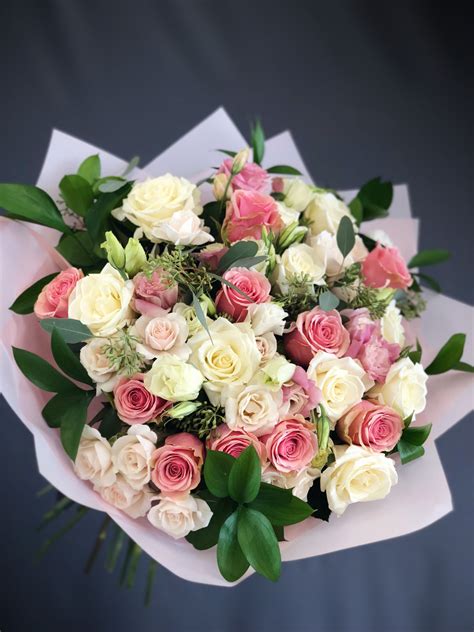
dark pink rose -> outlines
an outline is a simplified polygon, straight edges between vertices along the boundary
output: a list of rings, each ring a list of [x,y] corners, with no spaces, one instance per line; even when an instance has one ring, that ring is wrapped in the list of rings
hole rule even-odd
[[[313,425],[306,420],[300,415],[294,415],[281,421],[276,425],[271,434],[265,436],[261,438],[265,445],[268,457],[271,463],[275,469],[281,472],[290,472],[299,471],[309,465],[317,453],[318,449],[317,436]]]
[[[389,287],[395,289],[405,289],[411,285],[412,279],[404,260],[397,248],[393,247],[385,247],[378,243],[374,249],[370,252],[362,264],[362,272],[365,285],[371,287],[380,288]]]
[[[34,305],[34,312],[37,317],[41,319],[48,318],[68,318],[68,300],[70,295],[78,281],[84,276],[82,270],[71,267],[61,272],[42,289]]]
[[[259,304],[270,301],[271,284],[265,276],[257,271],[244,268],[237,267],[229,269],[222,277],[234,285],[248,296],[244,296],[235,289],[224,284],[217,294],[215,302],[216,308],[218,312],[224,312],[237,321],[241,321],[245,320],[249,305],[253,303]]]
[[[354,406],[337,422],[336,429],[340,438],[347,443],[359,445],[378,452],[389,452],[395,447],[401,436],[403,428],[403,421],[400,415],[390,407],[381,405],[371,400],[363,400]]]
[[[300,366],[296,366],[294,373],[291,380],[283,385],[282,390],[283,400],[283,404],[288,406],[288,415],[300,414],[304,417],[309,417],[311,412],[320,402],[322,395],[320,390],[315,384],[313,380],[309,379],[305,370]]]
[[[223,244],[219,243],[214,243],[207,246],[199,252],[197,256],[202,263],[206,265],[212,271],[216,271],[219,266],[220,261],[226,252],[230,249]]]
[[[133,278],[134,288],[134,293],[133,306],[134,310],[142,314],[152,315],[156,313],[156,308],[168,310],[176,304],[178,297],[178,286],[168,277],[164,271],[160,269],[155,269],[149,279],[144,273],[139,273]]]
[[[209,450],[222,451],[236,458],[250,445],[255,448],[262,464],[266,464],[266,452],[264,446],[254,434],[241,429],[236,429],[232,430],[225,424],[221,424],[210,433],[206,445]]]
[[[317,352],[322,350],[340,357],[344,355],[349,345],[350,339],[349,333],[343,326],[340,314],[337,310],[325,311],[318,306],[309,311],[304,312],[298,315],[296,322],[291,324],[289,333],[284,336],[284,347],[287,354],[293,361],[303,366],[307,366]]]
[[[117,410],[117,414],[121,420],[130,425],[147,423],[155,419],[171,406],[171,403],[149,392],[143,384],[144,374],[137,374],[131,378],[121,377],[113,391],[114,397],[114,402]]]
[[[350,344],[346,354],[351,357],[356,358],[364,345],[368,343],[374,333],[378,331],[376,323],[371,318],[367,308],[361,308],[353,310],[345,310],[340,313],[348,319],[345,323],[345,327],[348,331],[350,335]]]
[[[271,196],[262,194],[254,191],[237,190],[231,195],[231,200],[227,202],[226,214],[223,226],[223,231],[229,241],[234,242],[247,238],[260,239],[262,234],[262,228],[264,227],[275,234],[279,232],[283,225],[276,202]]]
[[[247,163],[238,174],[233,177],[231,184],[232,190],[234,191],[238,190],[255,191],[262,193],[267,193],[270,187],[269,185],[270,177],[266,170],[255,163]],[[217,172],[218,173],[223,173],[228,177],[230,177],[233,162],[233,158],[229,158],[224,160]]]
[[[157,449],[152,456],[152,472],[151,477],[153,482],[164,495],[174,498],[183,495],[196,488],[201,478],[200,472],[203,461],[204,447],[202,442],[196,437],[189,433],[180,433],[166,438],[164,446]]]

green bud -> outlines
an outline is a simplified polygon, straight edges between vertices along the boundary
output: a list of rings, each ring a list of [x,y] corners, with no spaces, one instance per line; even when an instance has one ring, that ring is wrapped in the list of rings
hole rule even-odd
[[[237,175],[244,168],[249,157],[250,150],[247,146],[246,148],[238,152],[235,156],[233,160],[231,172],[232,172],[232,175]]]
[[[123,269],[125,264],[125,252],[122,246],[118,240],[115,236],[112,231],[106,231],[105,236],[106,240],[101,244],[101,248],[107,252],[107,258],[110,264],[119,269]]]
[[[147,256],[142,246],[138,240],[134,238],[129,238],[128,242],[125,248],[125,269],[129,276],[132,277],[136,275],[143,267],[147,261]]]
[[[175,405],[166,411],[166,415],[174,419],[181,419],[195,412],[200,408],[202,404],[196,401],[184,401]]]
[[[299,225],[300,224],[296,221],[288,225],[281,233],[278,240],[278,247],[280,250],[284,250],[293,244],[301,242],[304,238],[309,228]]]
[[[199,302],[200,302],[203,308],[204,313],[212,317],[216,315],[216,308],[214,303],[210,297],[205,294],[202,294],[199,298]]]
[[[320,470],[327,464],[329,456],[332,454],[332,447],[328,447],[324,450],[320,449],[316,455],[311,462],[311,467],[316,468]]]

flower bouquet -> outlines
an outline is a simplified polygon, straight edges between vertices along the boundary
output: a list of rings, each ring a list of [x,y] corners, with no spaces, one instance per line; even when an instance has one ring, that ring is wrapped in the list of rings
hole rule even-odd
[[[263,162],[270,151],[260,124],[253,126],[249,150],[226,119],[223,134],[221,110],[141,173],[135,159],[126,167],[105,152],[87,154],[85,144],[59,133],[55,136],[38,186],[0,184],[0,206],[14,222],[2,221],[5,260],[18,250],[27,253],[21,271],[12,270],[11,285],[17,295],[3,319],[4,391],[13,408],[34,432],[41,473],[60,491],[57,502],[45,518],[46,523],[68,514],[69,520],[59,533],[73,525],[92,507],[107,513],[97,543],[109,540],[108,566],[113,568],[126,535],[130,536],[123,577],[132,578],[141,550],[185,578],[210,583],[234,582],[254,571],[277,581],[282,559],[296,559],[403,533],[428,524],[449,510],[449,492],[431,440],[425,472],[421,463],[414,476],[409,464],[422,456],[433,424],[439,424],[436,434],[467,412],[467,375],[474,368],[462,359],[466,335],[457,332],[425,363],[421,342],[425,328],[412,325],[426,307],[422,284],[439,292],[438,282],[418,269],[449,258],[444,250],[416,252],[416,233],[411,219],[386,220],[393,198],[393,185],[376,177],[348,199],[335,190],[312,184],[293,145],[279,146],[297,164]],[[427,402],[427,379],[450,370],[459,372],[436,387],[450,386],[459,403],[444,422],[442,406],[419,422]],[[381,517],[385,510],[348,506],[388,497],[395,503],[414,504],[411,516],[403,526],[393,514],[390,529]],[[202,172],[208,158],[201,147],[204,125],[212,147],[228,144],[216,168]],[[438,483],[436,502],[425,487]]]

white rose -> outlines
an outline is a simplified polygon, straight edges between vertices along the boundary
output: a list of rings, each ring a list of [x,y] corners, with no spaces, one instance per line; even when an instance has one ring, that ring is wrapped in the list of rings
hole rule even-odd
[[[367,257],[368,252],[361,238],[357,235],[355,238],[355,245],[349,254],[344,258],[337,244],[337,240],[335,235],[327,231],[324,231],[316,236],[309,234],[310,244],[313,249],[317,252],[320,258],[326,262],[326,274],[330,277],[336,277],[342,274],[343,271],[354,263],[363,261]]]
[[[115,482],[116,476],[112,460],[112,456],[111,447],[107,439],[101,436],[99,431],[86,425],[83,430],[74,466],[75,471],[78,477],[83,480],[88,480],[97,485],[110,485]]]
[[[326,266],[324,257],[307,244],[301,243],[297,244],[293,244],[286,249],[283,254],[277,257],[277,263],[274,275],[275,281],[282,293],[287,293],[290,282],[294,278],[306,278],[309,284],[323,285]]]
[[[217,406],[221,401],[221,392],[226,385],[243,385],[249,383],[260,362],[260,354],[257,347],[254,333],[248,323],[232,323],[221,317],[209,324],[210,335],[204,330],[193,336],[188,342],[192,351],[190,362],[200,370],[206,380],[204,388],[212,404]]]
[[[189,336],[193,336],[200,331],[204,330],[203,326],[197,317],[194,306],[179,302],[173,306],[172,312],[181,315],[185,320],[188,326],[189,332]],[[200,304],[205,315],[208,326],[212,321],[207,315],[207,304],[201,300]]]
[[[176,177],[168,173],[168,174],[141,182],[135,184],[129,194],[124,200],[120,209],[116,209],[113,214],[117,219],[122,220],[126,218],[141,229],[149,240],[155,242],[161,240],[156,235],[156,231],[162,223],[171,219],[175,213],[182,211],[191,211],[198,216],[202,211],[199,188],[184,178]]]
[[[140,490],[135,489],[119,474],[112,485],[103,487],[99,486],[93,487],[102,497],[106,502],[123,511],[131,517],[135,519],[144,516],[150,508],[154,493],[149,488],[145,487]]]
[[[387,342],[397,344],[403,347],[405,340],[404,330],[402,322],[402,318],[400,310],[396,306],[396,301],[392,300],[388,306],[381,320],[381,332],[383,337]]]
[[[205,226],[203,221],[192,211],[178,211],[169,219],[157,225],[153,230],[153,242],[169,242],[178,245],[186,246],[193,245],[201,245],[208,242],[214,241],[209,228]]]
[[[319,350],[310,363],[308,369],[308,375],[320,389],[322,394],[322,403],[330,420],[334,423],[354,405],[360,401],[367,390],[373,386],[374,382],[367,375],[359,362],[349,357],[339,358],[331,354]]]
[[[314,236],[325,230],[336,235],[342,217],[347,216],[354,222],[353,218],[348,207],[332,193],[328,192],[315,192],[312,200],[309,204],[304,213],[305,218],[310,222],[309,229]]]
[[[300,212],[292,208],[281,202],[277,202],[277,206],[279,214],[285,227],[299,220]]]
[[[404,419],[412,414],[418,414],[422,412],[426,405],[426,399],[427,389],[426,384],[428,377],[420,363],[415,364],[408,358],[402,358],[393,364],[388,373],[384,384],[378,385],[370,391],[370,396],[377,398],[380,403],[391,407],[396,410]]]
[[[288,361],[285,356],[277,353],[277,354],[264,365],[263,365],[255,376],[255,380],[259,383],[264,384],[273,390],[277,390],[281,389],[282,385],[292,379],[296,366]]]
[[[68,314],[69,318],[80,320],[96,336],[110,336],[129,323],[134,316],[130,304],[133,294],[133,282],[129,280],[124,280],[118,271],[109,264],[106,264],[100,273],[89,274],[78,281],[69,298]]]
[[[285,320],[288,314],[280,305],[272,302],[258,304],[253,303],[248,306],[246,321],[250,323],[251,328],[256,336],[260,336],[268,333],[272,333],[276,335],[282,335],[285,327]]]
[[[158,358],[162,353],[169,353],[178,357],[183,360],[187,360],[190,354],[190,350],[186,342],[189,332],[189,327],[184,317],[178,313],[163,313],[162,315],[154,317],[145,315],[140,316],[130,330],[130,333],[135,336],[141,341],[136,344],[136,349],[145,359],[150,360],[154,358]]]
[[[279,410],[282,403],[282,390],[274,391],[263,385],[249,385],[243,388],[239,387],[228,387],[222,391],[222,398],[225,403],[225,416],[227,425],[233,429],[243,429],[253,433],[257,436],[261,436],[272,431],[279,419]]]
[[[144,381],[144,385],[151,393],[171,402],[176,402],[196,399],[198,396],[203,383],[203,377],[200,371],[196,368],[177,357],[167,353],[163,353],[153,364],[150,370],[145,374]]]
[[[283,192],[285,196],[285,205],[299,212],[303,212],[312,200],[314,193],[312,189],[301,179],[290,179],[284,178],[284,187]]]
[[[308,493],[314,482],[321,474],[319,469],[311,467],[305,468],[297,472],[293,472],[285,473],[275,470],[272,466],[268,466],[262,473],[262,481],[268,484],[274,485],[283,489],[291,489],[294,496],[306,502]]]
[[[119,438],[115,441],[112,447],[112,459],[116,472],[120,473],[131,487],[136,490],[140,490],[150,481],[151,475],[151,458],[156,446],[157,436],[147,425],[134,425],[128,429],[127,435]]]
[[[332,448],[336,458],[334,463],[324,470],[321,475],[321,490],[326,492],[329,506],[332,511],[338,515],[342,515],[349,504],[357,502],[364,502],[381,499],[387,496],[391,489],[397,482],[398,478],[393,460],[381,453],[374,453],[365,448],[356,445],[346,446],[339,445]]]
[[[149,510],[147,517],[150,523],[156,528],[163,531],[175,539],[183,538],[191,532],[207,527],[212,517],[212,512],[209,506],[205,501],[190,495],[183,498],[175,499],[168,498],[160,495],[160,502]]]
[[[256,337],[256,344],[261,356],[260,365],[262,366],[266,364],[273,358],[274,358],[277,352],[277,341],[275,335],[270,332]]]
[[[103,338],[92,338],[80,349],[80,361],[86,370],[89,376],[97,385],[98,391],[111,392],[114,388],[119,378],[113,366],[104,352],[105,347],[111,342],[107,339]]]

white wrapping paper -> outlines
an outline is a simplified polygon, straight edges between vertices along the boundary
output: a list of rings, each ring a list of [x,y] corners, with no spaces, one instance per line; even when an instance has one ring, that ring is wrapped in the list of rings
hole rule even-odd
[[[48,481],[68,497],[84,505],[107,513],[150,555],[175,574],[187,580],[216,585],[229,586],[217,570],[215,550],[197,551],[185,541],[175,541],[153,527],[144,519],[134,520],[106,503],[92,489],[89,484],[78,479],[60,443],[57,431],[47,427],[40,412],[50,395],[36,388],[19,372],[12,357],[11,346],[18,346],[40,354],[49,359],[49,335],[41,329],[34,315],[18,316],[8,311],[8,307],[20,292],[37,279],[67,265],[54,249],[59,235],[54,230],[0,219],[1,268],[8,281],[1,284],[2,292],[0,297],[1,389],[10,406],[33,434],[39,470]],[[327,524],[311,518],[286,530],[288,541],[281,544],[283,561],[314,556],[406,534],[429,525],[452,510],[450,491],[433,440],[472,410],[472,375],[455,372],[429,379],[428,407],[415,423],[433,423],[433,432],[427,444],[425,457],[400,468],[398,484],[384,501],[352,505],[340,519],[333,515]],[[244,139],[224,110],[220,108],[144,168],[133,172],[133,178],[153,177],[168,171],[196,180],[223,157],[214,150],[219,147],[237,150],[245,145]],[[126,161],[55,129],[38,182],[56,200],[58,196],[58,184],[64,173],[75,172],[79,163],[91,153],[100,153],[104,174],[117,174],[125,168]],[[430,294],[419,332],[425,353],[423,360],[425,365],[453,332],[466,331],[472,341],[473,309],[450,298]],[[407,186],[397,185],[390,219],[371,222],[370,228],[384,228],[408,259],[417,251],[418,221],[412,219]],[[289,132],[284,132],[266,142],[265,164],[293,164],[310,180],[310,176]],[[471,344],[465,355],[466,361],[473,363],[474,355]],[[12,265],[21,250],[22,266]],[[355,192],[342,192],[349,201]],[[249,570],[240,581],[254,572]]]

